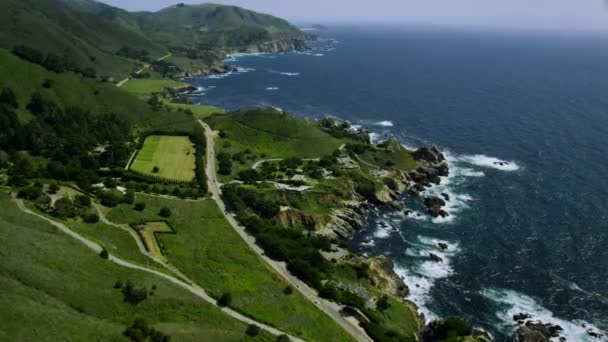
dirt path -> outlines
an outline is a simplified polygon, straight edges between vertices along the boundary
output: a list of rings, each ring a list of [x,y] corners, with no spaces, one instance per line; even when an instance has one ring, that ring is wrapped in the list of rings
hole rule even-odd
[[[206,172],[208,180],[208,188],[217,204],[230,224],[253,251],[295,288],[299,290],[304,296],[329,316],[339,325],[358,341],[373,341],[358,324],[357,320],[351,317],[345,317],[340,312],[344,307],[336,303],[320,298],[315,290],[287,271],[285,263],[276,261],[269,258],[265,255],[263,251],[255,242],[255,238],[247,233],[244,227],[240,225],[233,215],[227,213],[225,206],[221,198],[221,191],[216,176],[215,154],[213,132],[211,128],[200,119],[199,122],[205,130],[206,143]]]
[[[200,298],[213,305],[216,305],[216,300],[207,294],[204,289],[194,283],[183,277],[188,283],[176,277],[126,261],[113,255],[109,254],[108,260],[120,266],[153,274],[166,280],[190,292]],[[14,199],[19,209],[26,213],[37,217],[49,223],[61,231],[77,240],[93,251],[98,254],[104,250],[102,246],[80,235],[61,223],[48,218],[42,215],[32,211],[25,206],[22,200],[18,199]],[[286,334],[275,328],[247,317],[230,308],[225,307],[219,309],[226,314],[246,324],[253,324],[257,325],[262,329],[276,336]],[[103,215],[99,215],[104,223],[123,229],[124,228],[107,221]],[[178,272],[178,276],[182,277],[181,273],[169,265],[161,262],[160,263],[174,273],[174,270]],[[294,336],[288,335],[292,341],[303,342],[303,340]],[[99,206],[94,206],[98,213],[104,214],[99,211]],[[142,242],[137,238],[138,246]],[[144,254],[148,255],[144,247]]]
[[[117,87],[121,87],[126,83],[133,77],[130,76],[121,81],[116,84]],[[150,67],[150,64],[145,64],[141,69],[135,72],[135,74],[139,74]],[[171,52],[170,54],[169,52],[168,54],[158,59],[157,60],[157,61],[161,61],[172,56]]]

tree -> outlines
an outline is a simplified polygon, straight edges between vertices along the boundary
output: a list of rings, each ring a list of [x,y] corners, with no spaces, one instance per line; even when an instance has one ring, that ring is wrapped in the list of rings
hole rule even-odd
[[[121,292],[122,292],[124,301],[131,304],[135,305],[146,299],[148,295],[148,292],[146,287],[142,285],[135,285],[128,281],[126,285],[122,288]]]
[[[159,216],[166,218],[170,217],[172,213],[171,214],[171,210],[167,207],[165,206],[160,209]]]
[[[76,198],[77,203],[81,206],[84,207],[89,207],[91,204],[91,200],[88,196],[84,195],[78,195]]]
[[[127,190],[125,195],[123,199],[123,202],[127,204],[133,204],[135,199],[135,194],[133,190]]]
[[[77,216],[77,211],[73,204],[72,200],[66,197],[62,197],[55,201],[53,210],[52,214],[57,217],[61,219],[73,218]]]
[[[390,304],[387,295],[384,295],[380,298],[379,298],[376,304],[376,306],[377,310],[382,311],[383,311],[389,308]]]
[[[252,337],[258,336],[261,330],[259,326],[254,324],[249,324],[247,330],[246,329],[246,334]]]
[[[291,340],[288,335],[283,334],[278,336],[277,337],[275,341],[278,342],[290,342]]]
[[[134,207],[134,208],[136,211],[140,211],[140,212],[144,210],[146,207],[146,203],[144,202],[137,202]]]
[[[3,88],[0,92],[0,103],[6,104],[14,109],[18,108],[18,104],[17,99],[15,94],[11,88],[5,87],[7,88]]]
[[[227,292],[223,294],[222,295],[217,301],[217,305],[221,307],[226,307],[230,306],[232,301],[232,297],[230,293]]]
[[[106,259],[106,260],[109,259],[109,255],[108,251],[104,248],[100,253],[101,254],[99,254],[101,258]]]
[[[90,213],[90,214],[85,215],[83,219],[85,223],[93,224],[98,223],[100,218],[99,217],[98,215],[94,213]]]
[[[293,292],[293,288],[289,285],[284,288],[283,293],[287,295],[291,295]]]

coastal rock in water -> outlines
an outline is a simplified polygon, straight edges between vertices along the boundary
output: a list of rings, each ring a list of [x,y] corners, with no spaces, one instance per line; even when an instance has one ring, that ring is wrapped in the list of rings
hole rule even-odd
[[[438,149],[436,146],[428,146],[426,147],[422,147],[412,153],[413,158],[418,161],[422,160],[432,164],[438,164],[443,162],[446,160],[444,156]]]
[[[527,313],[519,313],[514,315],[513,316],[513,321],[519,322],[520,321],[524,321],[531,318],[531,315]]]
[[[448,245],[446,243],[440,242],[439,241],[438,245],[441,249],[445,251],[446,250],[448,249]]]
[[[549,323],[545,324],[540,322],[527,322],[517,330],[516,337],[518,342],[550,342],[553,338],[558,338],[560,334],[563,330],[560,326],[551,324]]]
[[[443,261],[443,259],[437,255],[432,253],[429,253],[429,256],[433,262],[438,263],[442,263]]]
[[[450,198],[449,194],[445,193],[441,193],[441,195],[444,199],[445,201],[449,201],[450,199]]]
[[[351,123],[348,121],[332,117],[324,117],[320,122],[321,126],[325,128],[331,128],[329,129],[335,128],[348,129],[351,127]]]
[[[427,212],[434,217],[447,217],[448,213],[443,210],[442,208],[446,203],[444,200],[436,196],[429,196],[424,199],[424,203],[427,209]]]

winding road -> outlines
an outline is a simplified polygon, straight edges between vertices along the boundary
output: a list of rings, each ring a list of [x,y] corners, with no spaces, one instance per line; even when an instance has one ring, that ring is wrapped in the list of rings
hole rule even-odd
[[[304,296],[329,316],[339,325],[358,341],[374,342],[359,325],[357,320],[352,317],[346,317],[340,313],[344,306],[338,304],[324,299],[318,296],[317,292],[288,271],[284,262],[278,262],[267,257],[263,251],[255,242],[255,238],[247,233],[242,225],[240,225],[233,215],[228,213],[224,203],[221,198],[221,192],[219,183],[216,174],[216,162],[214,154],[215,149],[214,144],[213,131],[203,120],[198,120],[201,126],[204,128],[206,140],[206,172],[208,183],[208,188],[217,204],[227,220],[234,229],[248,245],[261,258],[295,288],[299,290]]]
[[[215,306],[217,301],[207,294],[204,289],[184,276],[177,270],[171,266],[151,256],[145,249],[138,236],[134,236],[138,244],[140,251],[162,265],[170,271],[185,279],[188,283],[178,278],[161,272],[156,270],[137,265],[110,254],[107,260],[120,266],[149,273],[165,279],[173,284],[186,290],[209,303]],[[27,208],[24,204],[22,200],[14,198],[14,200],[20,210],[26,213],[37,217],[49,223],[64,233],[70,236],[98,254],[105,250],[102,246],[77,233],[61,223],[48,218]],[[228,307],[217,307],[223,312],[231,317],[240,321],[246,324],[253,324],[258,326],[269,333],[276,336],[285,334],[293,341],[304,342],[304,340],[286,333],[273,327],[254,320]],[[97,205],[95,205],[95,209],[100,215],[102,222],[122,229],[126,229],[107,220]]]
[[[121,87],[133,77],[130,76],[121,81],[116,84],[117,87]],[[145,64],[141,69],[135,72],[135,74],[139,74],[141,73],[145,70],[150,67],[150,64]],[[171,52],[170,54],[169,52],[168,54],[158,59],[157,60],[157,61],[161,61],[172,56]]]

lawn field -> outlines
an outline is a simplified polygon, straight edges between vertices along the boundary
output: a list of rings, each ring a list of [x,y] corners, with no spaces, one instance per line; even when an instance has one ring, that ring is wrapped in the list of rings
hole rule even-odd
[[[154,135],[146,138],[142,148],[138,153],[130,168],[132,170],[144,174],[151,175],[163,178],[182,181],[192,181],[195,176],[195,150],[194,146],[188,137],[182,136],[164,136]],[[153,172],[154,167],[159,167],[158,172]]]
[[[165,260],[165,256],[160,245],[156,234],[167,233],[175,233],[173,229],[165,222],[148,222],[141,228],[138,227],[141,225],[136,225],[136,230],[141,237],[146,247],[150,253],[161,260]]]
[[[176,89],[183,88],[189,86],[188,84],[171,80],[163,79],[143,79],[132,78],[128,82],[124,84],[123,89],[129,92],[137,94],[149,94],[162,91],[166,88],[171,88]]]
[[[166,206],[171,209],[172,215],[166,220],[177,234],[161,234],[157,237],[165,248],[169,262],[198,284],[207,290],[210,295],[217,297],[228,291],[232,296],[231,306],[249,316],[311,341],[352,341],[351,337],[327,316],[297,291],[289,295],[282,292],[288,284],[258,257],[232,228],[225,219],[214,201],[210,200],[184,201],[146,195],[138,193],[136,200],[147,203],[143,212],[134,211],[131,206],[122,204],[110,210],[107,218],[114,222],[127,223],[157,221],[160,208]]]
[[[39,218],[23,213],[8,198],[7,193],[0,193],[0,243],[4,246],[0,251],[0,322],[0,340],[15,341],[129,341],[121,334],[135,318],[144,318],[150,325],[171,336],[172,341],[272,341],[275,339],[264,333],[254,339],[245,334],[247,326],[222,313],[217,307],[156,276],[118,266],[101,258],[78,242]],[[125,303],[120,291],[113,288],[116,281],[128,281],[145,286],[154,293],[137,305]]]

